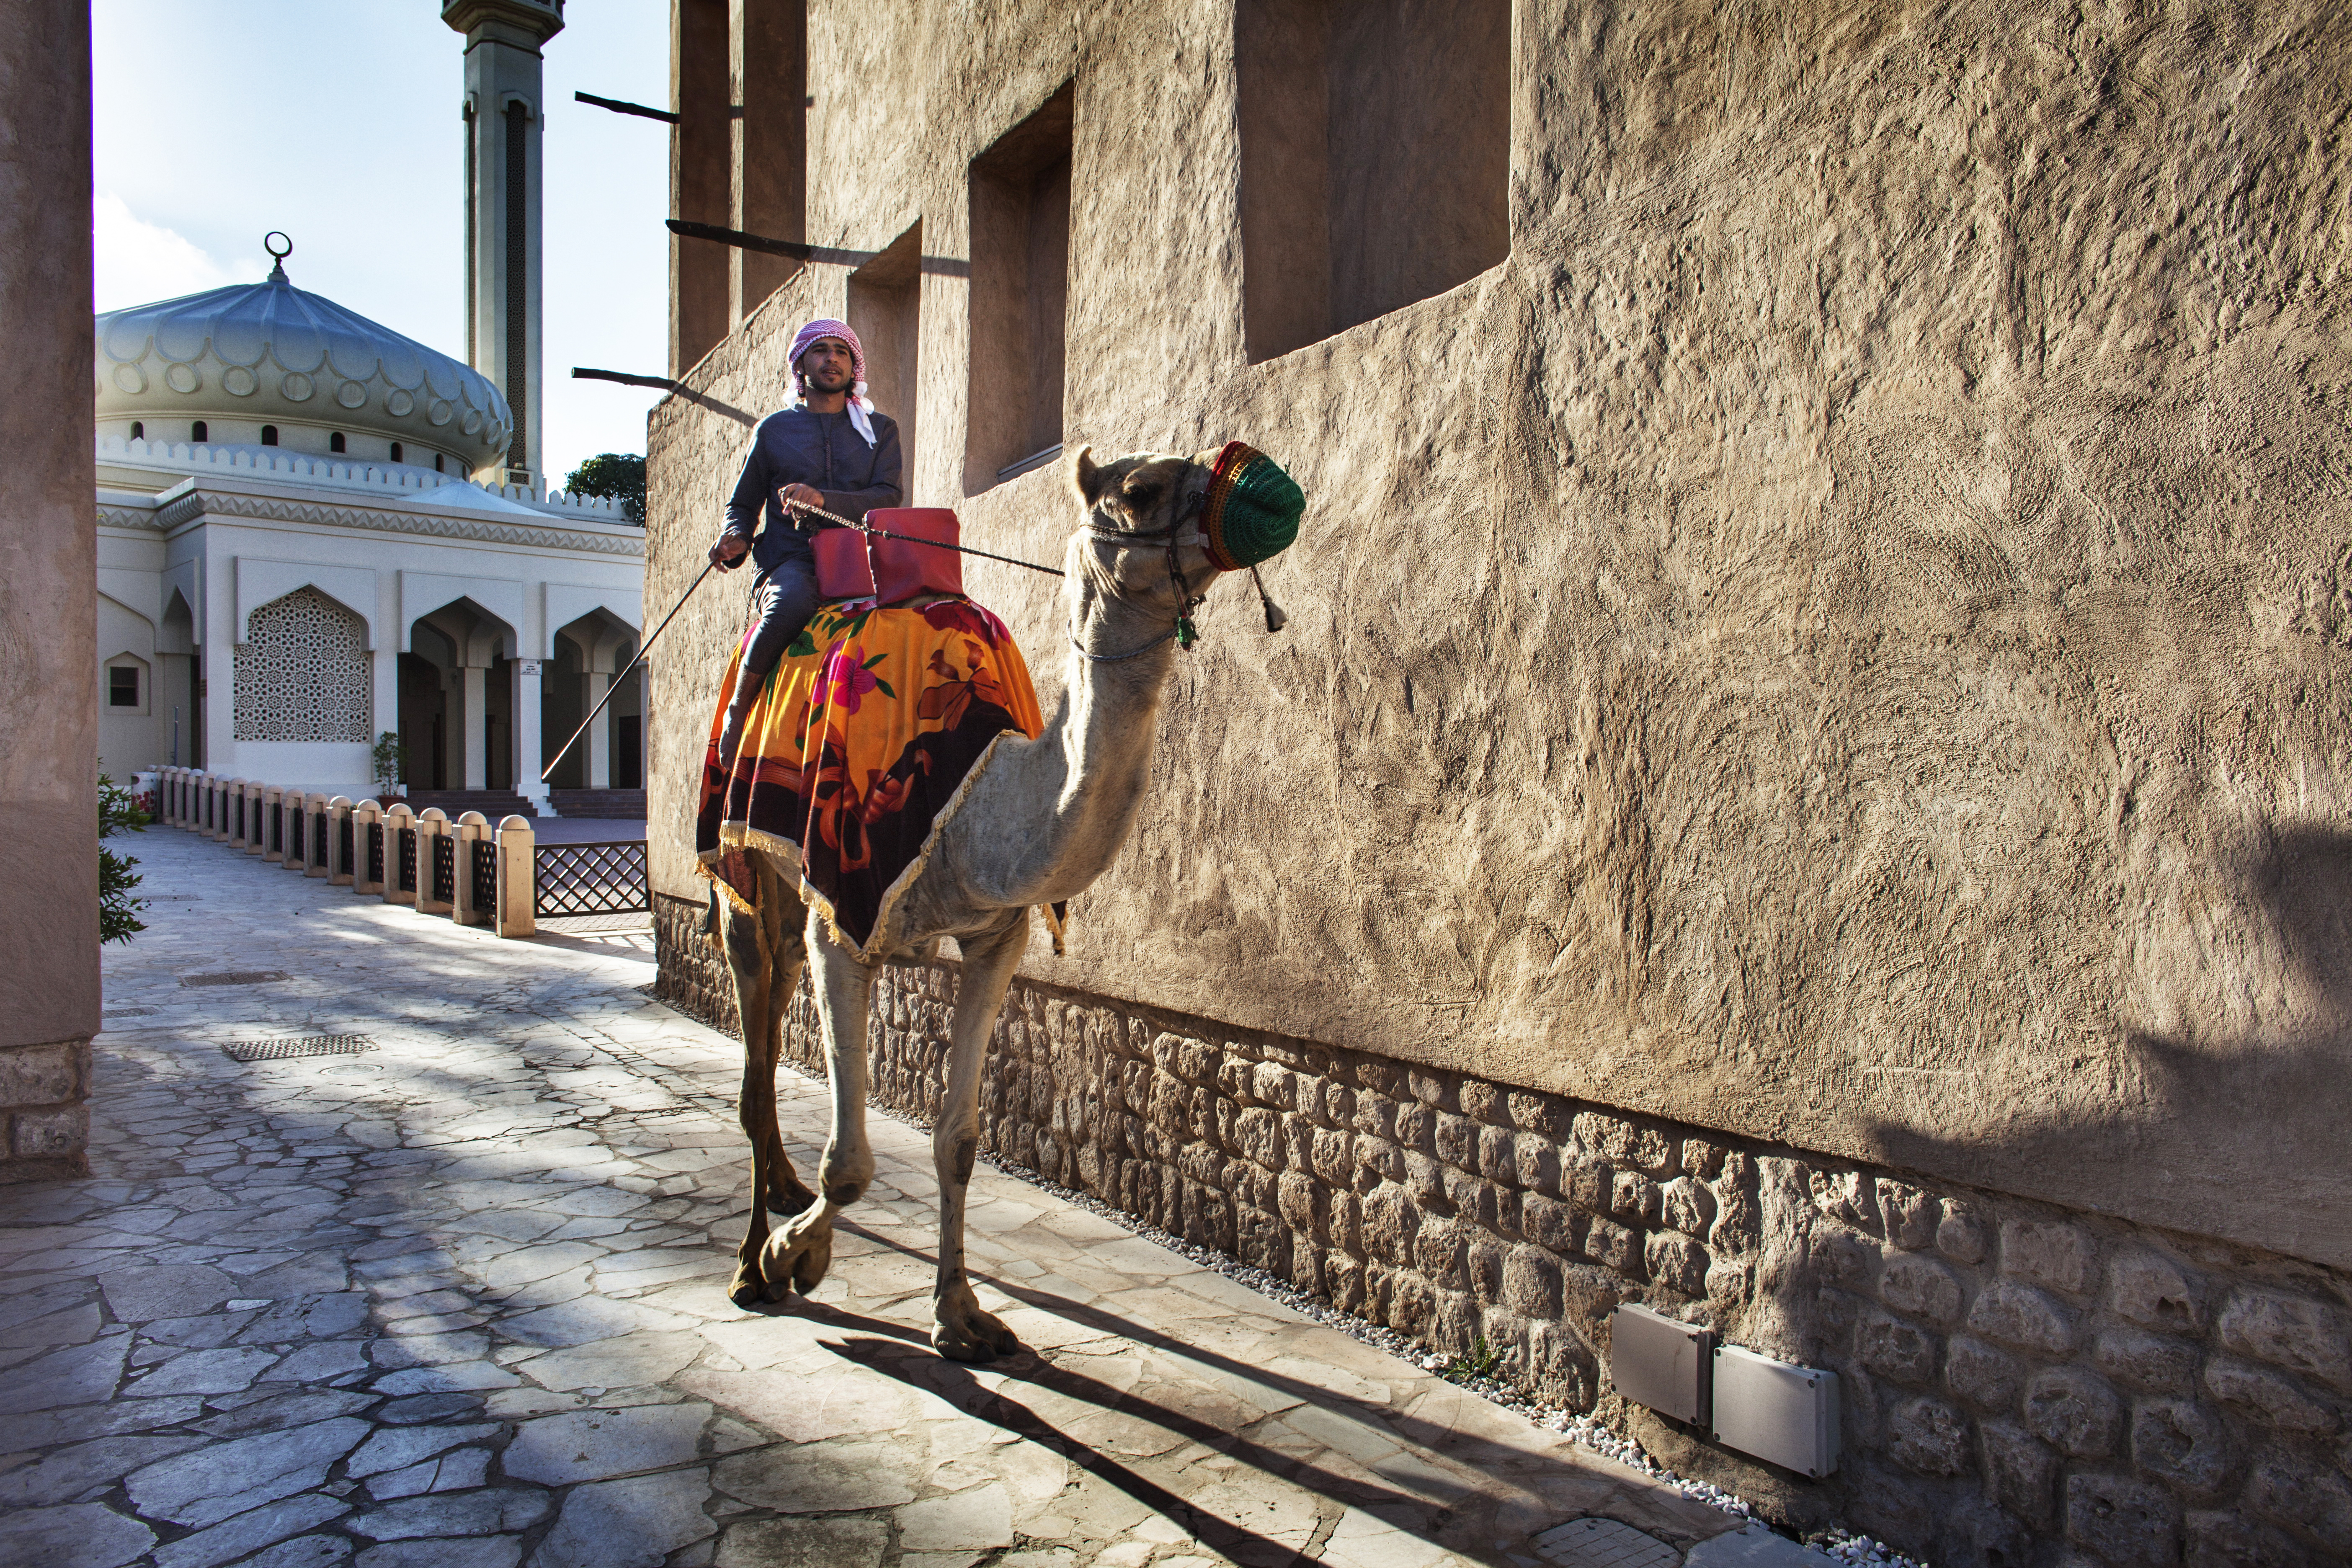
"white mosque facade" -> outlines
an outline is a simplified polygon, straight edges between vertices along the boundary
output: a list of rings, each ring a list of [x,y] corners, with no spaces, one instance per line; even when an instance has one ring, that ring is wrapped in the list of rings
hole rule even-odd
[[[541,814],[550,808],[541,770],[632,658],[642,624],[643,532],[606,500],[541,494],[535,485],[475,484],[469,476],[502,474],[514,433],[507,399],[478,371],[290,284],[281,267],[266,281],[108,313],[96,322],[101,755],[117,777],[168,763],[353,796],[377,793],[373,745],[388,731],[403,738],[408,791],[511,792]],[[642,787],[645,685],[635,676],[551,781],[558,790]]]

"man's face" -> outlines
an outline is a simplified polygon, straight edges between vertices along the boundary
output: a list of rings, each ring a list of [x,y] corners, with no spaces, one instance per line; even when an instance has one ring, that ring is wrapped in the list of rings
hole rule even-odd
[[[822,337],[811,343],[797,362],[799,369],[811,390],[830,394],[847,390],[852,384],[854,373],[852,354],[848,345],[838,338]]]

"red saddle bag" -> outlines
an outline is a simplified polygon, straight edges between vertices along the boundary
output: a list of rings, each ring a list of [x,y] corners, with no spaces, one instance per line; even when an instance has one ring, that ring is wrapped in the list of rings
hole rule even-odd
[[[817,531],[812,539],[820,598],[830,600],[875,597],[876,584],[866,548],[866,536],[852,528],[830,527]]]
[[[865,536],[869,548],[874,594],[886,605],[926,593],[962,595],[961,556],[954,549],[938,547],[960,543],[960,522],[953,510],[940,508],[888,508],[871,510],[865,519],[870,527],[909,537],[905,539]]]

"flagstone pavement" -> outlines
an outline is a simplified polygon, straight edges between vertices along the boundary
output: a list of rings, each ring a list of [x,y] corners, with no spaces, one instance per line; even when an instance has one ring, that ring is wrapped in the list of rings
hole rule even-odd
[[[651,946],[641,930],[500,942],[155,827],[129,844],[154,896],[145,933],[106,952],[107,1031],[98,1041],[90,1178],[0,1188],[0,1561],[20,1568],[212,1567],[611,1568],[660,1564],[1047,1568],[1051,1565],[1601,1563],[1568,1540],[1632,1532],[1562,1522],[1611,1516],[1669,1545],[1644,1561],[1729,1560],[1731,1520],[1011,1177],[982,1167],[971,1205],[974,1282],[1027,1348],[985,1368],[946,1363],[927,1345],[935,1190],[925,1134],[877,1116],[878,1177],[839,1236],[832,1274],[811,1300],[747,1313],[725,1299],[747,1168],[732,1110],[738,1047],[646,997]],[[785,1072],[782,1124],[804,1170],[824,1133],[823,1086]],[[365,1052],[239,1062],[226,1045],[352,1035]],[[188,977],[259,972],[283,977],[190,985]]]

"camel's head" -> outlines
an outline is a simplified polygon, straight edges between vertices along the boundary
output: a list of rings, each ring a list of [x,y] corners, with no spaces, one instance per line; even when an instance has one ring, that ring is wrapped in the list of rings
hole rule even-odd
[[[1194,637],[1188,614],[1220,572],[1249,569],[1264,605],[1267,632],[1279,631],[1287,618],[1257,580],[1256,564],[1280,552],[1294,540],[1306,500],[1298,487],[1280,467],[1243,442],[1188,458],[1168,454],[1135,454],[1101,464],[1086,447],[1072,458],[1071,479],[1085,510],[1086,527],[1072,540],[1069,552],[1073,578],[1086,586],[1075,607],[1085,617],[1088,594],[1097,594],[1155,616],[1165,614],[1182,647]]]
[[[1211,558],[1199,515],[1211,471],[1203,462],[1171,454],[1138,453],[1098,463],[1090,447],[1082,447],[1072,459],[1070,476],[1085,510],[1086,528],[1073,539],[1071,552],[1085,578],[1104,592],[1137,606],[1174,616],[1178,589],[1170,571],[1170,545],[1173,542],[1175,565],[1191,597],[1205,594],[1221,569]]]

